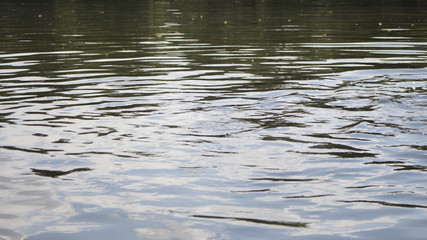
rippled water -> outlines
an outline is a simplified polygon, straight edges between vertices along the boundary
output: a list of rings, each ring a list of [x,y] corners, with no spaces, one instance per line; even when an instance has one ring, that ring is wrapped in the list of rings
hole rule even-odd
[[[19,1],[3,0],[0,7],[0,239],[358,239],[424,239],[427,225],[427,128],[427,20],[427,7],[423,1],[257,1],[170,0],[158,1]]]

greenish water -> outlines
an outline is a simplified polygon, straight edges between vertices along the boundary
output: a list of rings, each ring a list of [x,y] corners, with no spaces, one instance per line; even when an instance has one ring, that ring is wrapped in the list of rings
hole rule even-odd
[[[427,135],[427,41],[427,4],[422,1],[349,1],[258,0],[224,1],[202,0],[126,1],[18,1],[2,0],[0,4],[0,239],[340,239],[424,239],[427,222]]]

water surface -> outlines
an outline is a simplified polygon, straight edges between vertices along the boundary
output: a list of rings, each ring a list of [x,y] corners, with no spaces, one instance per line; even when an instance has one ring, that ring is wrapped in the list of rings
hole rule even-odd
[[[0,239],[336,239],[424,239],[427,222],[427,146],[427,84],[427,5],[422,1],[322,1],[276,0],[216,1],[211,0],[117,1],[4,1],[0,5]]]

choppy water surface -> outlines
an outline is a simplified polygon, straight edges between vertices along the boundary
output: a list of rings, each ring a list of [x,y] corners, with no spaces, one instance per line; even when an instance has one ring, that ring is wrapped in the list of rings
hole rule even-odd
[[[83,1],[5,1],[0,6],[0,239],[358,239],[425,239],[427,220],[427,124],[427,67],[427,7],[423,1],[209,1]]]

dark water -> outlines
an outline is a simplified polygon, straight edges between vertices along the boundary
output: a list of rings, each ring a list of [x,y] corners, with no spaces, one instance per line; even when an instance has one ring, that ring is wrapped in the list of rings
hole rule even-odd
[[[238,1],[186,0],[142,1],[22,1],[2,0],[0,7],[0,239],[383,239],[425,239],[427,222],[427,4],[423,1],[302,1],[244,0]]]

